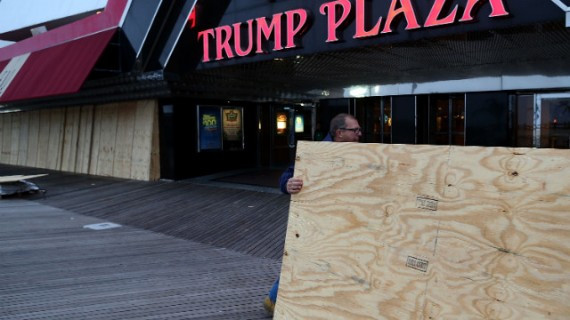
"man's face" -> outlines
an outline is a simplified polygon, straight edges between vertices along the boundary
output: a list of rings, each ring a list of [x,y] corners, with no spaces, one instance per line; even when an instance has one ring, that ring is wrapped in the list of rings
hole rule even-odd
[[[361,136],[362,136],[361,129],[357,120],[352,118],[346,118],[344,127],[338,129],[335,138],[335,142],[358,142]]]

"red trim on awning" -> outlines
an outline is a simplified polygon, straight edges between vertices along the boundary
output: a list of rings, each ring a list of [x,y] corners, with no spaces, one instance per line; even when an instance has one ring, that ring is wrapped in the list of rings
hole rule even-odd
[[[78,91],[115,32],[120,27],[121,21],[129,0],[108,0],[107,6],[103,12],[77,21],[5,47],[0,48],[0,73],[14,59],[30,54],[20,67],[9,71],[16,74],[4,91],[0,90],[0,102],[4,102],[36,98],[53,95],[73,93]],[[0,85],[7,77],[5,72],[4,75],[0,74]]]
[[[0,48],[0,62],[26,53],[44,49],[53,46],[62,44],[76,39],[94,34],[102,31],[119,27],[124,12],[129,1],[127,0],[108,0],[107,6],[102,13],[93,15],[66,25],[18,42],[5,47]]]
[[[77,92],[91,71],[99,57],[116,31],[109,30],[57,46],[34,52],[28,58],[6,90],[0,97],[0,103],[5,102],[36,98]]]

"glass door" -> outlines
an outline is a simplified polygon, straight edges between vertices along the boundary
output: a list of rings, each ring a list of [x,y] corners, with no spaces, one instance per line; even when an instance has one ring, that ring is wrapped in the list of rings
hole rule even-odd
[[[429,144],[442,145],[465,145],[465,100],[464,95],[435,95],[430,96],[428,113],[429,121]]]
[[[563,93],[561,94],[540,94],[536,95],[536,110],[534,118],[534,146],[545,148],[561,148],[566,149],[570,148],[570,93]]]

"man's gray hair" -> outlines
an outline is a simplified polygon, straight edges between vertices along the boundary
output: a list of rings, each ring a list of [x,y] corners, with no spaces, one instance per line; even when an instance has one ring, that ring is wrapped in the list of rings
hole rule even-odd
[[[345,113],[341,113],[332,118],[329,129],[330,128],[329,132],[332,138],[334,139],[337,130],[341,128],[345,128],[347,118],[351,119],[355,119],[355,117],[349,114]]]

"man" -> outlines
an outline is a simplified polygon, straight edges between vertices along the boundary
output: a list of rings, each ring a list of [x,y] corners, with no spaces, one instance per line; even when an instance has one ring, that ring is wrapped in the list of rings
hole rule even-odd
[[[342,113],[337,115],[331,120],[329,133],[322,141],[345,142],[358,142],[362,135],[361,128],[356,118],[348,114]],[[293,177],[294,173],[294,167],[290,165],[280,178],[280,188],[283,193],[290,194],[296,194],[300,192],[303,186],[303,181],[301,178]],[[264,301],[264,307],[268,313],[273,314],[277,296],[279,283],[279,277],[273,285],[268,295]]]
[[[358,142],[362,134],[358,121],[356,118],[348,114],[342,113],[337,115],[331,120],[329,133],[322,141],[347,142]],[[294,173],[294,167],[290,165],[280,178],[280,188],[283,193],[290,194],[295,194],[301,191],[303,183],[302,179],[293,177]]]

